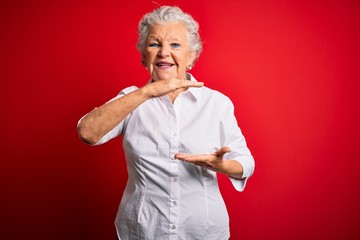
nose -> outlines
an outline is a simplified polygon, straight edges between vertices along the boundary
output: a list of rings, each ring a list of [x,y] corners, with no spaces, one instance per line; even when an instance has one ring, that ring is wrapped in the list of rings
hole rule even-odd
[[[160,50],[159,51],[158,56],[163,58],[165,57],[169,57],[170,55],[170,51],[169,47],[165,46],[162,46]]]

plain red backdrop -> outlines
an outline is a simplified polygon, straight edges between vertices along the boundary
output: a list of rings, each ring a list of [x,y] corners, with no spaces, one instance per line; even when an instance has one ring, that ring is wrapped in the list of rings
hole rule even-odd
[[[192,72],[197,79],[229,96],[233,100],[238,121],[256,161],[256,170],[243,193],[236,192],[226,177],[220,175],[221,190],[227,204],[231,220],[231,239],[360,239],[359,152],[359,75],[360,9],[358,1],[226,1],[172,1],[158,0],[161,5],[177,5],[193,15],[200,24],[200,30],[204,43],[204,51]],[[77,121],[82,115],[116,95],[120,89],[130,85],[142,85],[148,81],[148,74],[141,65],[139,54],[135,48],[138,21],[143,14],[158,6],[151,1],[2,1],[0,8],[0,56],[1,102],[0,233],[0,239],[102,239],[115,239],[113,220],[127,178],[120,137],[100,147],[89,147],[79,141],[76,130]]]

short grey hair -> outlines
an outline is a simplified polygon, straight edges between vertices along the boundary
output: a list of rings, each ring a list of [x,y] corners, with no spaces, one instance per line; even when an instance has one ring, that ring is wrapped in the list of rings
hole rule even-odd
[[[167,23],[171,23],[178,22],[184,24],[188,32],[188,37],[189,41],[190,51],[195,52],[195,58],[192,64],[193,66],[202,51],[202,42],[200,38],[199,31],[199,24],[194,20],[192,16],[188,14],[183,12],[179,7],[173,6],[162,6],[144,15],[140,21],[138,27],[138,32],[139,36],[137,46],[138,49],[142,54],[145,48],[145,43],[149,33],[150,29],[153,25]]]

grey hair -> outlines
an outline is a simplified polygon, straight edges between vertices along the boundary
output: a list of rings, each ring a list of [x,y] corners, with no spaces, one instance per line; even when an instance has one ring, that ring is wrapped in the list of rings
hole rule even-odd
[[[144,15],[140,21],[138,27],[138,32],[139,36],[137,46],[138,49],[142,54],[145,48],[145,43],[149,33],[150,29],[153,25],[167,23],[179,22],[184,24],[188,32],[188,37],[189,41],[190,51],[195,52],[195,58],[192,64],[193,66],[202,51],[202,42],[200,38],[199,31],[199,24],[193,19],[191,15],[185,13],[178,7],[162,6]]]

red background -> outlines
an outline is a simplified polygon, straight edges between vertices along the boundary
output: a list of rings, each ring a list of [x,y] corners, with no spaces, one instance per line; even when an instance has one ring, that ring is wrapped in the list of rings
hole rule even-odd
[[[236,192],[225,176],[220,176],[221,189],[230,213],[232,239],[360,239],[359,178],[359,77],[360,8],[358,1],[204,1],[157,1],[163,5],[178,5],[198,19],[204,43],[204,51],[192,72],[197,79],[229,96],[235,104],[237,118],[256,161],[256,170],[243,193]],[[120,137],[98,148],[86,146],[77,138],[76,123],[82,115],[116,95],[120,89],[133,84],[140,86],[148,81],[148,74],[140,63],[140,57],[135,47],[138,22],[142,15],[158,6],[150,1],[2,1],[0,8],[1,29],[0,56],[1,101],[0,234],[0,239],[115,239],[113,222],[126,180],[126,175]]]

